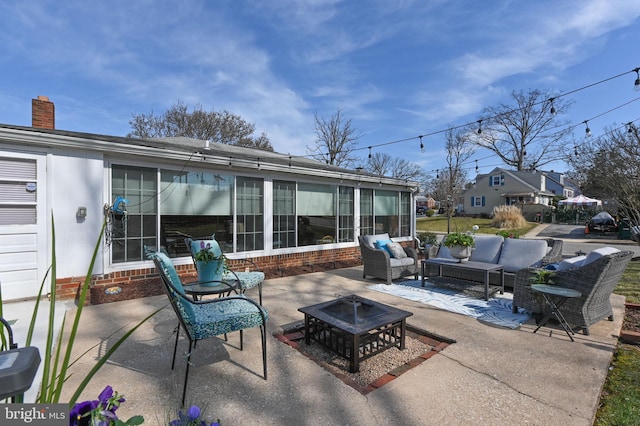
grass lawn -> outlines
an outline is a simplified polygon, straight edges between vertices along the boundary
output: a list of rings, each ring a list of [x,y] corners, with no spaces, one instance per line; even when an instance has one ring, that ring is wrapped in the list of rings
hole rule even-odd
[[[463,232],[470,231],[475,224],[479,226],[478,233],[487,234],[495,234],[502,229],[491,226],[491,219],[486,219],[466,217],[451,217],[450,222],[450,228],[451,232]],[[447,233],[447,216],[434,216],[430,218],[426,217],[417,218],[416,223],[416,228],[417,232]],[[522,236],[538,225],[538,223],[528,222],[527,227],[518,229],[508,230]]]
[[[640,348],[636,346],[619,344],[613,359],[609,373],[603,389],[601,400],[594,424],[599,426],[610,425],[640,425]],[[640,303],[640,261],[636,260],[630,263],[614,292],[626,296],[626,301],[630,303]]]

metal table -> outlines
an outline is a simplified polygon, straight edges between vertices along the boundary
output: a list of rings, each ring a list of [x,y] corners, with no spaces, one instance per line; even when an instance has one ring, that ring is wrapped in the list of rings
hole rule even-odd
[[[241,288],[240,284],[238,280],[225,280],[221,281],[195,282],[184,284],[184,289],[185,293],[192,296],[194,300],[201,300],[203,296],[212,295],[216,295],[225,296]]]
[[[504,269],[502,265],[498,264],[469,261],[465,261],[461,262],[454,259],[435,258],[422,260],[421,270],[422,278],[421,284],[423,288],[425,284],[425,272],[427,264],[438,265],[438,275],[442,277],[442,267],[445,266],[456,269],[469,270],[476,270],[484,272],[484,284],[485,288],[484,295],[484,300],[489,300],[489,273],[495,271],[500,272],[500,293],[504,294]]]
[[[556,317],[560,324],[573,343],[574,340],[572,336],[576,333],[571,328],[559,309],[569,298],[574,298],[581,297],[582,294],[576,290],[558,286],[543,284],[532,284],[531,289],[533,292],[540,293],[551,309],[540,321],[537,328],[533,331],[535,333],[548,322],[552,315]],[[555,297],[558,301],[553,301]]]

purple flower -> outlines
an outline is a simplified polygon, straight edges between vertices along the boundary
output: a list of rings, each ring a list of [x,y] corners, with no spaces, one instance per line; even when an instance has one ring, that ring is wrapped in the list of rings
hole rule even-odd
[[[98,398],[101,404],[106,407],[109,403],[109,399],[113,396],[113,390],[111,386],[107,385],[104,390],[100,393]]]
[[[75,404],[71,411],[69,416],[70,426],[78,426],[88,424],[90,416],[82,418],[84,415],[89,413],[96,408],[97,408],[100,402],[97,400],[92,401],[86,401]]]
[[[190,420],[194,420],[198,419],[201,413],[201,409],[197,406],[193,405],[195,406],[191,406],[188,411],[188,416]]]

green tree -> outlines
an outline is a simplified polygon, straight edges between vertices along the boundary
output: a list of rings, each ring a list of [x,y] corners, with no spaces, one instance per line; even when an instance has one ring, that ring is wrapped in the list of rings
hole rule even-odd
[[[265,131],[258,137],[253,137],[255,126],[239,116],[228,111],[204,111],[201,104],[195,105],[190,113],[188,105],[178,102],[161,115],[147,114],[133,114],[129,123],[132,130],[127,137],[146,138],[173,137],[180,136],[226,144],[255,148],[267,151],[274,151]]]

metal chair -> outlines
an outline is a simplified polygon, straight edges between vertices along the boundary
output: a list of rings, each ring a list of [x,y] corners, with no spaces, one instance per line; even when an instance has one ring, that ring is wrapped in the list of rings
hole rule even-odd
[[[183,329],[189,341],[189,347],[186,353],[186,367],[182,399],[182,403],[184,407],[189,371],[191,363],[190,358],[197,341],[216,336],[236,331],[240,331],[240,350],[243,350],[243,330],[256,327],[260,327],[262,346],[263,370],[263,378],[267,380],[266,339],[266,323],[268,316],[267,311],[259,304],[242,294],[200,301],[195,301],[186,295],[180,279],[171,261],[164,253],[157,252],[150,255],[160,276],[172,306],[181,324],[177,328],[172,363],[172,368],[174,370],[180,327]]]
[[[265,278],[264,272],[260,271],[255,263],[248,259],[240,259],[243,265],[247,266],[245,271],[239,270],[237,271],[225,270],[222,277],[223,280],[238,279],[241,285],[242,293],[251,288],[258,287],[260,306],[263,302],[262,297],[262,285]],[[197,267],[195,255],[201,248],[201,242],[204,242],[205,246],[210,243],[210,249],[217,257],[223,254],[219,245],[213,235],[210,239],[196,240],[190,237],[185,238],[185,244],[189,249],[195,266]]]
[[[0,317],[0,322],[8,332],[6,336],[0,329],[0,400],[11,398],[11,403],[23,403],[24,392],[28,390],[32,384],[36,374],[41,360],[38,347],[28,346],[20,349],[13,339],[13,332],[11,326],[4,318]]]

